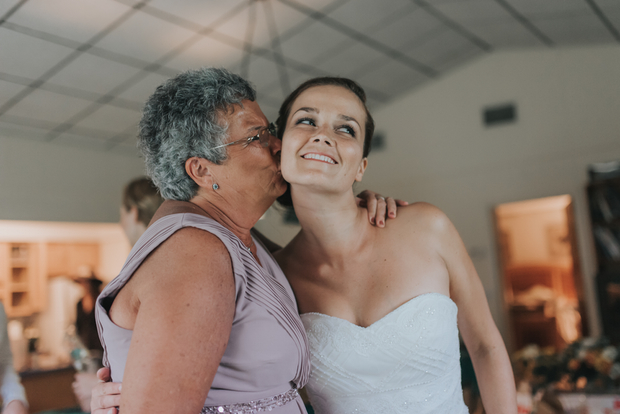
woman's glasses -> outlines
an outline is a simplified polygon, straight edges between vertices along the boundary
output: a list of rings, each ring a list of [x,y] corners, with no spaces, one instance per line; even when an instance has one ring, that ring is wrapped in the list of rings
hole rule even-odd
[[[228,146],[235,145],[243,145],[243,148],[247,147],[251,142],[258,140],[263,148],[269,146],[269,139],[270,135],[276,136],[276,126],[271,122],[268,127],[261,129],[256,135],[228,143],[213,147],[207,149],[215,149]]]

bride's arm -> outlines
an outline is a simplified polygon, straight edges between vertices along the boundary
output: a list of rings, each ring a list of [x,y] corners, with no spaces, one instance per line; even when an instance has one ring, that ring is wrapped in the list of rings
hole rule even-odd
[[[436,209],[433,225],[439,238],[440,255],[446,263],[450,280],[450,296],[458,306],[458,326],[473,363],[485,411],[491,414],[502,413],[517,414],[516,393],[513,373],[505,345],[492,317],[481,281],[458,233],[452,223],[440,210]]]

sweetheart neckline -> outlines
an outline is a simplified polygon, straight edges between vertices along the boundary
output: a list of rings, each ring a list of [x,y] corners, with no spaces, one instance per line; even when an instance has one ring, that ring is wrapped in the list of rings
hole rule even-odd
[[[407,305],[411,303],[417,299],[425,296],[434,295],[447,299],[450,302],[455,306],[457,306],[455,302],[448,296],[438,292],[428,292],[413,297],[391,311],[376,321],[366,327],[358,325],[345,319],[338,317],[317,312],[309,312],[300,314],[300,318],[302,318],[306,315],[315,315],[327,318],[336,319],[336,320],[344,322],[353,326],[364,330],[369,329],[379,323]]]

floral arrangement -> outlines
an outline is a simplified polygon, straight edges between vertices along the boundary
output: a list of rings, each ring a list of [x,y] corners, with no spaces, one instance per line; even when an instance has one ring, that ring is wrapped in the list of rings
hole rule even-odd
[[[550,388],[555,391],[566,392],[601,393],[620,393],[620,347],[613,345],[605,338],[583,338],[569,345],[558,353],[552,348],[540,349],[536,344],[525,347],[513,355],[513,362],[517,383],[524,381],[530,384],[532,392]]]

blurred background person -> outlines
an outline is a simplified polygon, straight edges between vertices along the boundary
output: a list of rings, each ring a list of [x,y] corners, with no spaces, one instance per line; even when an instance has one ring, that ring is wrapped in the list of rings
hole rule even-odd
[[[132,247],[147,228],[153,216],[163,200],[156,188],[148,177],[141,177],[133,180],[126,185],[124,189],[120,209],[120,223]],[[81,278],[87,291],[91,292],[78,303],[76,326],[78,334],[88,349],[102,349],[97,332],[94,315],[94,306],[95,300],[99,293],[101,285],[101,280],[95,289],[93,279]],[[91,388],[98,382],[95,372],[76,372],[73,389],[83,412],[90,412]],[[92,322],[92,330],[85,327]],[[81,328],[85,334],[80,333]],[[97,348],[89,348],[96,345]]]
[[[0,389],[0,393],[2,397],[3,405],[2,413],[7,414],[28,414],[28,405],[23,387],[13,365],[13,361],[9,338],[7,330],[7,317],[5,312],[4,305],[0,301],[0,376],[1,380]]]

